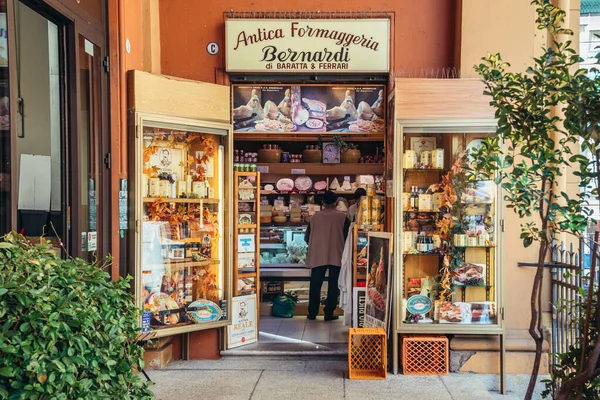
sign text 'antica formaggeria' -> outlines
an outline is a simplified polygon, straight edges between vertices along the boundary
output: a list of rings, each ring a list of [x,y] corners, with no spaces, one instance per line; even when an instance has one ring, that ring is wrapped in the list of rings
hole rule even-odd
[[[350,73],[361,72],[389,72],[389,19],[317,20],[228,19],[226,23],[226,71],[231,72],[256,72],[279,73],[302,72]]]

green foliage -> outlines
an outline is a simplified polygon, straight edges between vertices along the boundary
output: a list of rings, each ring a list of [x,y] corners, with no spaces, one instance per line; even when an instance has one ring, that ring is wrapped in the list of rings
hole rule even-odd
[[[81,259],[59,259],[49,244],[33,245],[12,232],[0,242],[0,399],[151,399],[152,395],[146,382],[136,375],[136,370],[143,366],[142,348],[132,342],[138,331],[137,323],[139,311],[129,290],[129,278],[113,282],[101,267]]]
[[[564,232],[581,238],[591,213],[589,199],[598,195],[597,189],[589,189],[597,175],[593,168],[598,161],[583,154],[591,154],[598,158],[600,113],[600,82],[596,70],[590,78],[586,70],[577,68],[581,60],[571,45],[571,40],[562,40],[574,33],[562,27],[566,13],[545,0],[535,0],[530,3],[536,6],[538,29],[547,31],[551,45],[543,49],[543,53],[525,73],[510,72],[508,63],[504,62],[499,54],[489,54],[475,68],[484,82],[498,121],[497,135],[486,140],[484,146],[473,154],[475,173],[495,174],[503,189],[505,204],[522,219],[520,238],[526,248],[536,242],[540,246],[531,297],[531,319],[529,331],[536,344],[536,358],[526,398],[532,397],[541,355],[543,339],[542,308],[542,289],[543,265],[553,238]],[[573,346],[568,353],[560,356],[559,366],[554,369],[552,381],[548,386],[558,398],[572,398],[575,375],[583,371],[568,371],[574,366],[588,365],[588,357],[595,342],[580,339],[597,335],[595,322]],[[573,196],[559,190],[567,181],[566,173],[578,177],[581,191]],[[597,398],[597,388],[589,378],[585,385],[576,385],[587,398]],[[580,309],[582,316],[594,314],[588,300]],[[575,363],[578,351],[580,359]]]
[[[557,358],[557,362],[552,369],[552,379],[544,380],[546,384],[546,390],[541,394],[545,397],[557,392],[560,388],[561,383],[576,379],[577,372],[586,367],[586,364],[582,365],[582,356],[581,344],[578,340],[568,347],[567,353],[557,354],[553,355]],[[585,327],[586,308],[587,304],[586,299],[587,294],[583,288],[580,288],[580,294],[573,300],[561,299],[559,304],[555,305],[558,311],[568,311],[573,317],[569,324],[574,328],[572,332],[576,332],[576,326]],[[592,296],[589,324],[588,337],[589,343],[596,343],[599,339],[599,333],[597,328],[600,324],[599,317],[597,312],[598,308],[597,296]],[[584,384],[580,399],[585,400],[596,400],[600,391],[600,377],[596,376]],[[589,359],[593,350],[593,346],[587,346],[584,351],[584,359],[586,363]],[[575,386],[575,389],[570,393],[568,398],[576,399],[579,394],[579,388]],[[590,280],[586,276],[579,279]],[[595,367],[600,369],[600,364]]]
[[[578,153],[578,149],[595,151],[598,145],[597,137],[592,134],[597,131],[600,120],[600,86],[598,80],[589,78],[584,69],[575,69],[581,59],[571,47],[571,41],[560,42],[557,35],[572,35],[571,31],[559,27],[566,15],[563,11],[542,0],[535,0],[538,16],[536,21],[538,28],[549,32],[553,42],[525,73],[508,72],[509,64],[503,61],[500,54],[489,54],[475,69],[482,77],[486,85],[486,94],[492,97],[491,105],[495,108],[498,121],[497,136],[487,139],[483,147],[475,152],[475,169],[496,173],[505,192],[504,199],[507,205],[522,218],[535,216],[541,218],[542,224],[528,223],[523,224],[521,237],[526,247],[537,241],[550,241],[554,233],[566,232],[578,235],[585,230],[587,218],[592,213],[588,206],[590,197],[596,194],[595,190],[572,197],[563,192],[556,192],[556,185],[562,180],[565,171],[572,171],[580,179],[580,187],[588,187],[594,177],[591,167],[593,161]],[[556,115],[556,110],[562,111],[562,115]]]

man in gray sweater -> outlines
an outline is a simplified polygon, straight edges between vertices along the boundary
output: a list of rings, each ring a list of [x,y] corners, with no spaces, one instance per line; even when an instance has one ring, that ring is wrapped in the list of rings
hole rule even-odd
[[[314,320],[319,312],[321,288],[328,270],[329,272],[327,300],[324,310],[326,322],[340,318],[333,314],[337,306],[339,293],[338,280],[340,272],[342,255],[350,224],[346,214],[335,209],[338,195],[328,190],[324,195],[322,210],[311,217],[305,236],[305,240],[308,244],[306,266],[311,269],[311,274],[309,294],[308,319]]]

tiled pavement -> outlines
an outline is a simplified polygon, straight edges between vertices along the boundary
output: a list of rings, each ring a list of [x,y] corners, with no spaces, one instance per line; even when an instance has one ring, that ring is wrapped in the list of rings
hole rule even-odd
[[[501,399],[514,400],[523,399],[528,379],[527,375],[508,375],[508,393],[505,397],[498,393],[498,379],[497,375],[457,374],[453,373],[447,376],[422,376],[388,375],[386,380],[359,381],[347,379],[347,361],[340,357],[267,357],[245,356],[239,357],[227,356],[220,360],[175,361],[164,369],[148,371],[155,384],[153,390],[158,400],[190,400],[194,399],[219,400],[260,400],[265,399],[304,400],[321,399],[334,400],[338,399],[375,400],[399,399],[472,400]],[[535,399],[540,399],[541,384]]]

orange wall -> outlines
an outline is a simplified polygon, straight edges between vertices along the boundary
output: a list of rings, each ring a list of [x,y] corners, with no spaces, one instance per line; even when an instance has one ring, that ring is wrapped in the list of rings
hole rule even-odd
[[[454,66],[454,52],[456,8],[456,0],[428,0],[412,1],[382,0],[375,4],[357,0],[347,0],[341,3],[318,0],[307,0],[295,2],[286,2],[234,0],[224,1],[171,0],[160,2],[161,68],[161,73],[184,78],[216,83],[216,69],[225,67],[223,43],[224,39],[224,13],[231,11],[270,12],[303,11],[340,12],[342,4],[344,12],[355,11],[390,12],[395,20],[392,30],[392,70],[419,70],[427,68],[440,68]],[[210,56],[206,51],[206,44],[215,41],[221,46],[221,52],[215,56]]]

